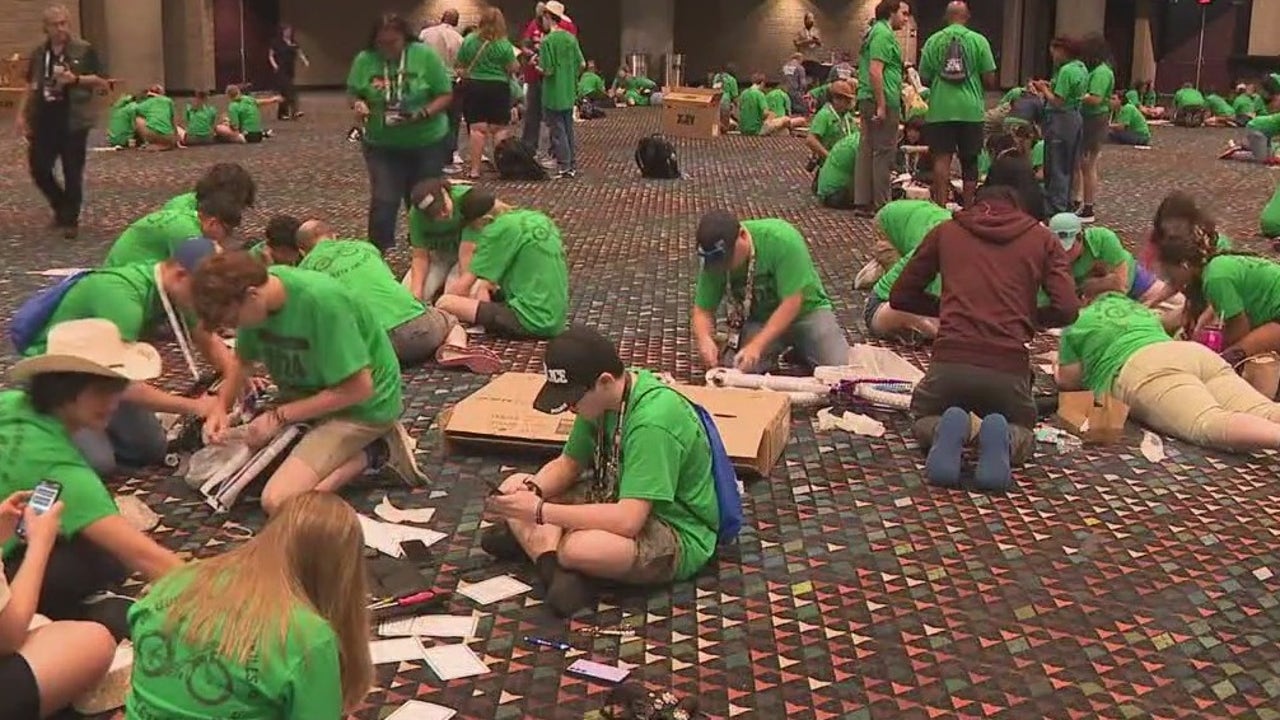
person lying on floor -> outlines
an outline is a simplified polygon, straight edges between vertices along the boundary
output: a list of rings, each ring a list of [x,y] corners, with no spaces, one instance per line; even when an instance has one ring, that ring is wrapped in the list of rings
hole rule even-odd
[[[1135,82],[1133,86],[1125,93],[1127,103],[1138,108],[1145,118],[1150,120],[1159,119],[1164,119],[1168,112],[1165,107],[1160,106],[1158,94],[1154,91],[1151,81],[1144,80]]]
[[[766,79],[763,74],[757,73],[752,76],[752,85],[742,92],[738,102],[738,111],[739,117],[738,128],[742,135],[751,136],[767,136],[801,127],[806,123],[803,118],[793,118],[785,115],[777,116],[768,109],[768,101],[763,88]]]
[[[125,389],[157,378],[161,372],[160,354],[148,344],[127,342],[111,322],[92,318],[61,323],[49,333],[49,353],[20,360],[8,373],[9,382],[21,388],[0,393],[0,444],[8,448],[0,478],[0,496],[31,491],[43,480],[59,483],[62,508],[58,521],[59,535],[51,549],[10,539],[0,549],[11,585],[17,585],[28,575],[44,575],[34,610],[54,621],[95,619],[108,626],[117,641],[127,636],[126,604],[109,601],[86,603],[87,598],[117,586],[132,571],[153,582],[183,564],[181,560],[126,520],[73,437],[86,433],[104,434]]]
[[[454,280],[469,267],[476,248],[477,230],[463,225],[462,200],[472,189],[473,185],[442,179],[426,179],[417,184],[411,193],[412,206],[409,212],[409,238],[411,249],[411,265],[403,283],[417,299],[424,302],[434,302],[444,289],[447,282]]]
[[[545,355],[546,382],[533,404],[542,413],[576,412],[576,418],[561,454],[533,475],[519,474],[508,477],[486,503],[489,510],[505,520],[483,534],[480,546],[497,559],[532,559],[546,588],[545,601],[558,615],[566,617],[595,604],[597,579],[643,586],[664,585],[693,578],[714,554],[720,521],[708,434],[691,403],[648,371],[628,371],[611,342],[593,330],[575,324],[548,344]],[[586,468],[593,468],[590,480],[582,477]]]
[[[237,329],[235,351],[239,361],[225,374],[213,409],[204,425],[205,442],[225,442],[229,424],[228,412],[245,390],[250,364],[262,362],[278,389],[282,404],[258,416],[248,425],[247,442],[252,447],[263,447],[290,424],[307,423],[311,427],[267,481],[260,500],[267,514],[276,514],[286,499],[311,490],[334,493],[368,470],[389,470],[410,486],[426,484],[414,457],[414,443],[398,420],[404,409],[400,370],[391,341],[359,291],[318,272],[279,265],[269,268],[245,251],[232,251],[208,258],[197,270],[194,280],[196,309],[202,322],[209,327]]]
[[[868,295],[864,311],[864,320],[869,334],[875,338],[901,340],[913,345],[925,340],[932,340],[938,335],[938,319],[933,316],[923,316],[896,310],[889,303],[891,292],[903,270],[927,235],[944,222],[952,219],[952,212],[929,201],[895,201],[899,203],[923,203],[919,205],[901,205],[895,208],[893,203],[887,204],[876,216],[884,238],[876,242],[889,244],[902,255],[876,282]],[[925,291],[935,298],[940,296],[942,279],[939,275],[931,281]]]
[[[1280,136],[1280,112],[1269,114],[1261,114],[1256,116],[1245,125],[1245,133],[1241,143],[1235,145],[1238,149],[1246,150],[1250,153],[1254,162],[1261,164],[1278,164],[1272,146],[1272,141],[1275,137]]]
[[[696,232],[697,251],[703,265],[697,279],[691,322],[692,338],[697,354],[706,368],[732,367],[747,373],[766,373],[789,345],[801,361],[813,367],[847,365],[850,347],[821,281],[803,235],[791,223],[778,219],[739,220],[732,212],[717,210],[703,215]],[[726,303],[730,336],[724,349],[718,346],[715,336],[716,313],[722,301]]]
[[[23,573],[15,575],[12,584],[7,582],[0,561],[0,686],[5,689],[0,704],[0,714],[8,718],[32,719],[52,716],[95,688],[106,674],[115,654],[116,642],[107,627],[95,622],[62,621],[43,624],[36,616],[36,609],[49,559],[58,537],[60,521],[65,505],[59,501],[42,514],[29,507],[30,492],[13,492],[0,503],[0,543],[10,543],[19,523],[23,523],[26,548]]]
[[[1060,213],[1050,219],[1049,228],[1062,245],[1068,259],[1078,294],[1085,303],[1104,293],[1113,292],[1125,294],[1147,307],[1154,308],[1175,295],[1177,291],[1145,268],[1140,267],[1131,253],[1125,249],[1118,235],[1108,228],[1094,224],[1086,229],[1079,217],[1071,213]]]
[[[144,144],[160,150],[170,150],[180,147],[175,110],[173,100],[164,94],[164,88],[159,85],[154,85],[148,89],[146,97],[138,102],[136,107],[135,132]]]
[[[1174,106],[1173,123],[1181,127],[1196,128],[1203,126],[1210,113],[1204,96],[1192,83],[1187,82],[1174,94]]]
[[[251,175],[241,164],[232,162],[220,162],[209,167],[196,182],[192,190],[178,195],[167,201],[160,210],[184,210],[190,213],[197,213],[199,202],[206,197],[220,193],[228,194],[243,211],[254,207],[256,200],[256,184]]]
[[[355,290],[390,338],[401,369],[411,368],[431,360],[444,367],[463,367],[475,373],[492,374],[502,370],[501,360],[487,348],[469,346],[466,331],[454,317],[433,307],[422,305],[392,273],[375,246],[363,239],[337,239],[328,225],[318,220],[297,221],[291,218],[278,218],[272,223],[276,236],[268,238],[273,262],[322,273]]]
[[[477,188],[467,193],[459,203],[463,224],[479,231],[469,267],[446,285],[445,292],[436,303],[436,307],[468,324],[475,324],[498,336],[519,339],[556,337],[564,328],[568,318],[569,300],[568,275],[565,253],[559,229],[549,217],[536,210],[514,207],[500,201],[489,191]]]
[[[813,164],[814,168],[818,167],[826,158],[837,142],[858,130],[858,122],[853,106],[856,93],[851,85],[844,81],[837,81],[829,86],[827,92],[829,101],[816,112],[809,123],[809,131],[805,141],[816,160]]]
[[[970,441],[970,412],[981,418],[978,461],[972,485],[983,491],[1006,491],[1013,485],[1011,467],[1023,464],[1034,452],[1037,417],[1028,347],[1039,327],[1059,327],[1075,321],[1079,305],[1066,256],[1054,236],[1021,208],[1019,194],[1011,187],[987,185],[978,191],[974,207],[962,210],[927,234],[892,288],[888,302],[894,310],[939,319],[939,329],[926,374],[916,386],[911,401],[915,437],[927,454],[926,475],[930,483],[944,488],[961,485],[963,447]],[[929,295],[927,288],[939,274],[945,278],[940,299]],[[1048,306],[1037,310],[1034,296],[1043,287],[1051,298]]]
[[[208,239],[196,238],[179,245],[173,257],[159,263],[143,263],[96,270],[81,277],[63,294],[47,318],[44,327],[34,332],[26,346],[17,349],[27,358],[54,352],[53,331],[72,320],[100,319],[112,325],[116,334],[133,343],[161,326],[172,324],[161,298],[162,293],[172,305],[181,328],[171,328],[176,335],[180,332],[208,363],[224,372],[235,363],[231,352],[208,328],[186,321],[194,307],[192,276],[196,268],[217,250]],[[214,409],[210,399],[179,396],[142,381],[128,385],[109,419],[105,432],[87,429],[73,436],[76,444],[97,473],[105,477],[114,474],[119,466],[146,467],[162,464],[167,452],[168,438],[155,412],[205,417]]]
[[[340,718],[357,707],[373,685],[364,545],[357,515],[344,501],[332,495],[310,492],[291,497],[255,538],[225,553],[190,565],[155,585],[128,613],[134,638],[146,639],[135,644],[136,657],[127,704],[129,718]],[[203,693],[193,693],[194,668],[203,668]]]
[[[206,145],[214,143],[216,139],[215,128],[217,121],[217,108],[208,102],[207,91],[196,91],[192,102],[188,103],[184,111],[184,125],[178,128],[180,142],[185,146]]]
[[[646,77],[632,74],[625,68],[620,68],[609,93],[618,106],[648,106],[650,102],[650,97],[657,88],[657,84],[652,80]]]
[[[137,134],[136,124],[137,114],[137,98],[145,97],[145,93],[125,93],[113,103],[109,110],[107,130],[107,143],[110,148],[125,149],[138,145],[142,142]]]
[[[270,131],[264,129],[262,123],[261,106],[281,101],[279,97],[257,98],[244,94],[238,86],[230,85],[225,89],[228,102],[226,114],[215,128],[216,138],[221,142],[242,144],[247,143],[259,143],[264,139],[270,137]]]
[[[182,244],[193,238],[205,238],[221,248],[227,246],[241,223],[243,208],[239,200],[228,193],[219,192],[203,197],[194,213],[184,210],[162,210],[151,213],[130,224],[112,245],[102,263],[102,267],[109,268],[146,263],[154,264],[169,259]]]
[[[1151,146],[1151,133],[1147,120],[1136,106],[1124,101],[1122,96],[1118,93],[1113,97],[1111,105],[1113,113],[1108,138],[1109,143],[1136,146]]]
[[[860,141],[860,131],[855,127],[853,132],[836,143],[819,169],[815,179],[815,191],[820,203],[827,208],[850,210],[854,208],[854,199],[853,184]]]
[[[1148,308],[1119,293],[1105,293],[1082,310],[1076,322],[1065,330],[1061,339],[1056,380],[1060,391],[1089,390],[1099,395],[1111,394],[1130,407],[1132,418],[1160,433],[1202,446],[1233,451],[1249,451],[1280,448],[1280,406],[1261,394],[1233,369],[1230,363],[1199,342],[1174,341],[1165,333],[1159,317]]]

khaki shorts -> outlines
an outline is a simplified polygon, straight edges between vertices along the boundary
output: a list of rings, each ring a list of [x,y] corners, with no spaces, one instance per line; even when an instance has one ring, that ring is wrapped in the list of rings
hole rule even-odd
[[[625,579],[629,585],[665,585],[674,581],[680,557],[680,547],[679,540],[673,529],[651,512],[640,532],[634,540],[636,544],[636,554],[632,566]],[[563,495],[552,501],[567,504],[587,504],[585,480]]]
[[[760,134],[762,136],[767,136],[775,134],[784,129],[789,128],[790,124],[790,117],[774,117],[765,120]]]
[[[370,444],[394,429],[394,423],[383,425],[372,425],[347,419],[331,418],[311,428],[296,445],[288,457],[302,461],[322,480],[366,448]]]

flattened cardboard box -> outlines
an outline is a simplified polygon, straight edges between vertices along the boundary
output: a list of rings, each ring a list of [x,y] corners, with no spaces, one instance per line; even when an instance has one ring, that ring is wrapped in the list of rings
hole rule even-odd
[[[1077,435],[1084,444],[1112,444],[1119,441],[1124,433],[1129,407],[1116,398],[1108,394],[1099,397],[1090,391],[1060,392],[1057,415],[1072,433]]]
[[[568,437],[575,418],[574,414],[547,415],[533,409],[532,404],[545,379],[541,374],[504,373],[445,412],[441,420],[447,451],[463,447],[531,450],[545,452],[557,452]],[[790,432],[790,401],[785,394],[776,392],[676,385],[675,389],[707,409],[714,417],[728,453],[738,469],[767,476],[785,449]]]

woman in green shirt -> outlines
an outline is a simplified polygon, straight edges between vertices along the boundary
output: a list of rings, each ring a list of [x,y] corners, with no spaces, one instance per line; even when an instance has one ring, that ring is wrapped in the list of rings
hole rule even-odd
[[[470,138],[469,150],[470,178],[479,179],[486,142],[491,138],[494,148],[508,136],[512,105],[511,78],[519,68],[517,51],[507,37],[507,26],[502,11],[494,7],[488,7],[482,13],[477,31],[467,36],[458,51],[455,68],[457,76],[462,81],[461,100]]]
[[[1082,150],[1082,126],[1081,103],[1088,91],[1089,71],[1080,59],[1080,47],[1078,41],[1063,36],[1052,40],[1050,51],[1057,69],[1052,81],[1040,80],[1031,82],[1032,90],[1045,100],[1045,116],[1043,130],[1046,151],[1045,164],[1046,193],[1051,213],[1072,211],[1073,181]]]
[[[418,41],[407,20],[393,12],[381,16],[374,26],[366,46],[353,60],[347,80],[347,91],[359,123],[363,124],[363,151],[370,183],[369,238],[384,252],[394,247],[398,213],[414,185],[422,179],[441,176],[448,157],[449,107],[452,100],[452,83],[445,65],[435,51]]]
[[[330,494],[305,493],[288,500],[258,535],[236,549],[192,565],[156,584],[129,612],[135,656],[131,687],[126,704],[126,720],[166,717],[198,720],[249,717],[265,720],[338,720],[365,698],[374,680],[369,645],[368,595],[361,528],[357,515],[342,499]]]

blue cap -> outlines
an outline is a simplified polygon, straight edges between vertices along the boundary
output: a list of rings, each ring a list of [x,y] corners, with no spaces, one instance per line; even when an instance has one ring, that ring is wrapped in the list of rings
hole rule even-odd
[[[202,261],[208,257],[218,253],[219,249],[215,242],[205,237],[193,237],[182,242],[175,250],[171,258],[175,261],[189,273],[194,273]]]

